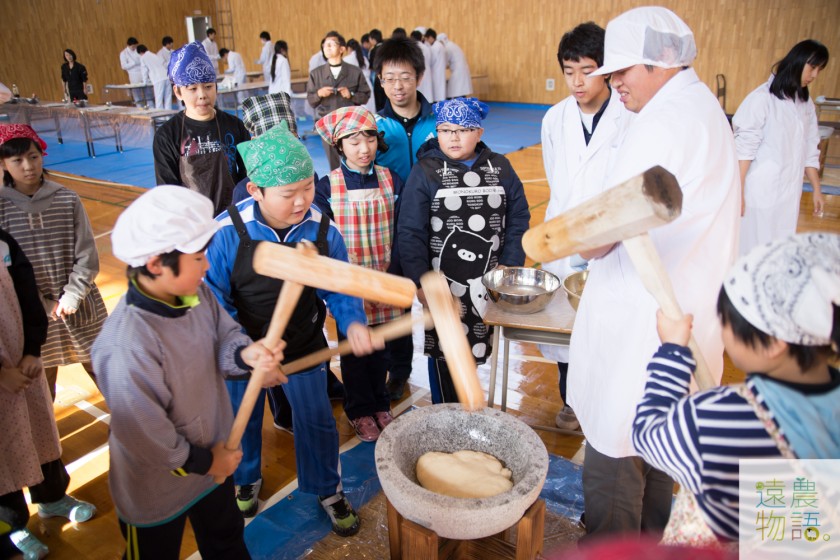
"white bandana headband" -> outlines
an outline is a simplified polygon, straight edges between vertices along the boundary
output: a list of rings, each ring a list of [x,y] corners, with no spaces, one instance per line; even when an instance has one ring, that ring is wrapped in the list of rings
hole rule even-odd
[[[785,342],[808,346],[822,346],[831,344],[832,338],[837,339],[839,333],[833,332],[835,307],[840,305],[840,235],[816,232],[795,235],[757,247],[736,262],[724,282],[724,288],[735,309],[753,326],[766,333]]]

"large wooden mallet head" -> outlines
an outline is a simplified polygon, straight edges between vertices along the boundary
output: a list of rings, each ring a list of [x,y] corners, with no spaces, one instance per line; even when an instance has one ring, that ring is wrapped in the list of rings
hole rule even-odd
[[[476,363],[460,319],[459,307],[452,295],[447,282],[443,275],[438,272],[431,271],[421,277],[420,282],[448,368],[460,402],[466,411],[476,411],[486,407],[486,402],[478,379]]]
[[[674,175],[660,166],[656,166],[600,194],[548,221],[528,230],[522,238],[523,249],[530,258],[538,262],[547,262],[578,253],[616,243],[672,221],[680,215],[682,202],[682,192]]]

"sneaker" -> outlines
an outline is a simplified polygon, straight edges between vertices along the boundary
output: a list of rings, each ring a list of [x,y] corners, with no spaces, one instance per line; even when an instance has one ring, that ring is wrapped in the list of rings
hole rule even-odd
[[[394,401],[399,400],[403,397],[407,383],[407,380],[389,380],[386,384],[386,389],[389,395],[390,400]]]
[[[281,424],[276,421],[273,422],[275,428],[281,431],[284,431],[288,433],[293,435],[293,425],[285,426]]]
[[[13,532],[9,535],[12,542],[23,555],[24,560],[39,560],[47,556],[49,550],[47,546],[39,540],[26,529]]]
[[[557,414],[555,420],[555,425],[559,428],[569,430],[580,430],[580,424],[572,408],[566,404],[564,406]]]
[[[38,514],[41,518],[62,517],[67,517],[70,521],[80,523],[85,522],[93,518],[96,513],[96,507],[92,504],[78,500],[66,494],[60,500],[49,503],[38,504]]]
[[[333,531],[339,536],[346,537],[356,534],[359,530],[361,521],[360,518],[343,492],[339,492],[331,497],[319,497],[320,504],[329,517],[331,522]]]
[[[258,479],[255,483],[244,485],[237,487],[236,496],[237,505],[244,518],[255,517],[259,506],[258,496],[262,483],[262,479]]]
[[[376,412],[374,416],[376,423],[380,429],[380,430],[384,430],[394,419],[390,411],[379,411],[381,412]]]
[[[357,436],[363,441],[368,442],[372,442],[377,440],[380,434],[380,430],[376,422],[372,416],[365,416],[352,420],[348,420],[353,427]]]

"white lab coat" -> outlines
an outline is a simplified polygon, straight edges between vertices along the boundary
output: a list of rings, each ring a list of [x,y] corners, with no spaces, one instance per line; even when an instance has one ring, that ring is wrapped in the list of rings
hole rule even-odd
[[[470,69],[466,58],[461,48],[450,40],[446,40],[445,45],[447,65],[451,72],[450,76],[446,86],[446,98],[462,97],[470,95],[473,91],[472,87]]]
[[[650,231],[683,312],[694,314],[694,335],[715,380],[720,380],[723,366],[721,331],[716,314],[716,301],[721,284],[737,253],[740,206],[740,185],[737,159],[732,132],[716,98],[689,67],[671,78],[636,116],[624,132],[606,185],[616,185],[658,164],[675,175],[683,193],[682,214],[673,222]],[[571,339],[568,397],[589,443],[602,453],[617,458],[636,455],[630,436],[636,409],[647,379],[646,367],[660,343],[656,331],[656,302],[645,290],[624,247],[620,243],[604,257],[590,261],[588,281],[581,300]]]
[[[599,193],[606,188],[607,174],[613,163],[620,139],[620,132],[632,118],[633,114],[624,108],[617,93],[613,90],[608,104],[587,146],[585,142],[578,103],[572,95],[549,109],[542,122],[541,135],[544,166],[550,189],[550,196],[545,215],[547,221]],[[542,264],[542,268],[558,276],[561,281],[574,270],[570,264],[571,256]],[[569,348],[553,345],[539,345],[540,350],[545,357],[558,361],[569,362]]]
[[[271,82],[271,65],[274,54],[274,48],[271,41],[266,41],[262,47],[260,57],[255,63],[262,65],[265,82]]]
[[[752,160],[745,179],[745,213],[741,222],[740,254],[745,254],[754,247],[795,233],[798,219],[805,167],[819,168],[819,132],[815,107],[812,100],[803,101],[777,98],[769,89],[774,76],[747,96],[734,115],[733,122],[738,160]]]
[[[140,63],[140,57],[135,50],[134,50],[127,47],[120,52],[120,62],[122,69],[128,73],[128,80],[130,84],[139,84],[144,82],[142,70]]]
[[[269,76],[270,82],[268,92],[270,94],[284,92],[291,96],[292,92],[291,87],[291,75],[289,61],[281,54],[276,54],[275,72],[275,76],[272,81],[270,77],[270,66],[269,69]]]
[[[355,66],[360,67],[359,61],[355,51],[351,51],[342,59],[347,63]],[[371,94],[368,100],[363,106],[374,114],[376,113],[374,96]],[[368,67],[362,71],[362,73],[371,92],[374,91],[370,80],[370,73]]]
[[[204,48],[213,65],[216,72],[219,73],[219,60],[220,58],[218,46],[216,42],[207,37],[202,41],[202,45]]]
[[[163,60],[164,64],[168,69],[169,62],[173,51],[164,46],[156,54]]]
[[[446,99],[446,51],[442,41],[435,41],[430,47],[431,58],[430,61],[430,68],[426,70],[431,74],[433,90],[433,94],[431,98],[426,98],[431,102],[438,102]]]
[[[147,51],[140,56],[141,67],[144,83],[151,83],[154,90],[155,109],[161,109],[172,108],[167,106],[167,97],[171,103],[171,92],[167,69],[162,60],[158,55],[150,51]]]
[[[229,51],[226,57],[227,69],[225,70],[225,74],[232,74],[233,78],[237,85],[243,85],[247,83],[246,69],[244,61],[242,57],[239,53],[233,51]]]
[[[417,90],[430,102],[433,100],[434,90],[434,80],[433,73],[431,69],[432,64],[431,61],[432,56],[430,47],[425,42],[421,41],[417,43],[423,54],[425,69],[423,77],[417,86]]]

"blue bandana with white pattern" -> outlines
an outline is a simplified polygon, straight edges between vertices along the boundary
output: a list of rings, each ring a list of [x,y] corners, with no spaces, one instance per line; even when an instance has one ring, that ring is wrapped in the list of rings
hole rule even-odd
[[[435,103],[433,107],[436,115],[436,124],[451,123],[466,128],[482,128],[481,121],[486,117],[489,112],[489,106],[485,103],[481,102],[474,98],[468,98],[460,97]]]
[[[186,86],[203,83],[216,83],[216,72],[212,62],[201,44],[196,41],[185,45],[172,53],[168,69],[169,80],[176,86]]]

